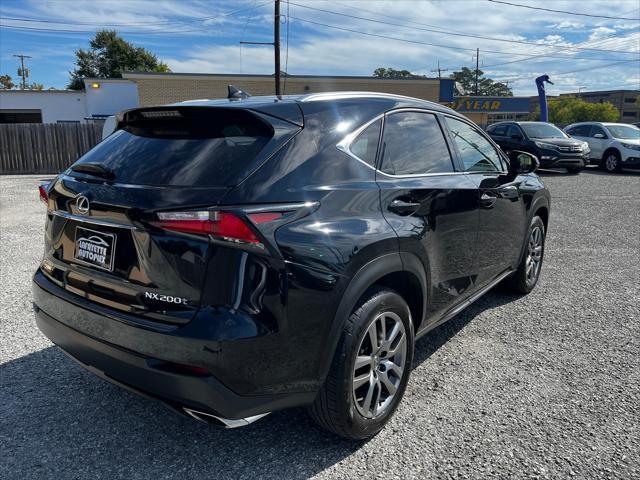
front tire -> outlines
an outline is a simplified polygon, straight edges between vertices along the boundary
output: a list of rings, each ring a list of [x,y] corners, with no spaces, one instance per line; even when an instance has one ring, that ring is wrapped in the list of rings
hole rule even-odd
[[[312,418],[322,427],[345,438],[356,440],[371,438],[378,433],[391,418],[402,398],[409,378],[414,353],[414,334],[409,307],[403,298],[394,291],[384,288],[373,288],[366,293],[357,309],[352,313],[345,325],[326,379],[309,411]]]
[[[534,216],[530,224],[527,235],[525,248],[523,256],[516,272],[505,280],[505,286],[510,290],[517,293],[526,294],[530,293],[535,287],[539,278],[544,256],[545,228],[543,221],[539,216]]]
[[[611,173],[615,173],[621,171],[621,158],[619,153],[615,150],[611,150],[606,152],[602,160],[602,166],[607,172]]]

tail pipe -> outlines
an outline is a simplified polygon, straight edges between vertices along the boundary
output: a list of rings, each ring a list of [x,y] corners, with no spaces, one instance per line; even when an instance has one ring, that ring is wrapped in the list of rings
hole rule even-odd
[[[200,421],[221,427],[230,429],[231,428],[236,428],[248,425],[262,418],[270,413],[270,412],[240,419],[227,419],[208,413],[202,412],[184,407],[183,410],[186,414]]]

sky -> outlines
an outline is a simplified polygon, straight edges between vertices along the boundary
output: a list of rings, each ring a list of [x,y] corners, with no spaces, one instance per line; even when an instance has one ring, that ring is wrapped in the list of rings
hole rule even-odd
[[[640,88],[640,0],[579,0],[559,1],[505,0],[510,5],[493,0],[292,0],[281,0],[282,70],[294,75],[370,75],[378,67],[391,67],[433,77],[439,61],[443,77],[464,66],[475,68],[475,49],[480,48],[480,69],[495,80],[508,81],[515,95],[535,95],[534,77],[547,73],[555,84],[547,88],[548,94],[595,90]],[[241,45],[240,41],[273,42],[273,0],[0,0],[0,74],[9,74],[16,79],[17,54],[29,55],[30,81],[41,83],[46,87],[65,88],[74,65],[75,49],[85,48],[96,30],[102,28],[116,29],[125,39],[154,53],[175,72],[273,74],[273,47],[268,45]],[[566,13],[545,11],[538,8],[561,10]]]

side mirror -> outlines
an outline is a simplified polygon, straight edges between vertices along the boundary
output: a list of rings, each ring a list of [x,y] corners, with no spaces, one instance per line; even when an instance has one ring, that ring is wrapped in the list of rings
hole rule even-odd
[[[509,164],[508,174],[509,180],[513,180],[520,174],[527,174],[536,171],[539,166],[539,160],[535,155],[525,152],[513,150],[509,152],[508,156],[510,161]]]
[[[601,133],[597,133],[593,135],[593,138],[600,139],[604,139],[607,137],[603,134]]]

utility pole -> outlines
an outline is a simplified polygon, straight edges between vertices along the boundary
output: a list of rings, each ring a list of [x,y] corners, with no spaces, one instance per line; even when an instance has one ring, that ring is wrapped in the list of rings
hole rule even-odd
[[[25,69],[24,62],[25,59],[31,59],[32,57],[27,55],[21,54],[15,55],[15,54],[12,56],[19,58],[21,62],[21,66],[18,70],[18,75],[22,77],[21,87],[22,91],[26,89],[26,79],[29,75],[29,73],[28,69]]]
[[[432,72],[437,72],[438,74],[438,79],[441,79],[441,72],[445,72],[449,70],[447,69],[441,69],[439,63],[439,59],[437,65],[438,65],[437,69],[433,70],[429,70]]]
[[[280,27],[280,0],[275,0],[274,9],[274,42],[256,42],[240,41],[240,44],[263,45],[270,45],[274,46],[274,55],[275,77],[275,96],[281,96],[280,79]]]
[[[275,0],[274,9],[274,52],[275,74],[275,96],[281,96],[280,79],[281,72],[280,65],[280,0]]]
[[[477,48],[476,59],[475,81],[475,94],[477,97],[478,93],[478,83],[479,63],[479,48]]]

